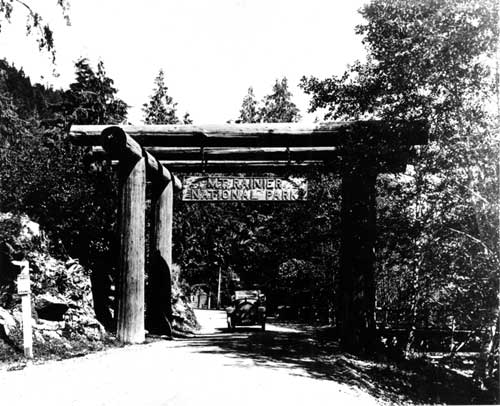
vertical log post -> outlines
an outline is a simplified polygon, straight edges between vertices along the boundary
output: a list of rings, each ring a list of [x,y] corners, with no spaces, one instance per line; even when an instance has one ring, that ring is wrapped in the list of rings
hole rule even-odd
[[[152,221],[153,228],[151,259],[153,272],[150,286],[154,287],[155,291],[152,296],[153,303],[149,306],[152,311],[156,312],[162,322],[170,329],[171,309],[171,294],[170,271],[172,259],[171,247],[172,233],[172,213],[173,189],[182,189],[182,183],[136,142],[119,127],[111,126],[103,130],[101,136],[102,146],[110,156],[120,161],[120,196],[121,200],[120,211],[120,278],[118,296],[117,334],[120,341],[127,343],[138,343],[144,341],[144,306],[145,294],[144,290],[145,242],[146,174],[154,185],[153,208],[154,217]]]
[[[342,183],[341,236],[340,271],[338,283],[338,313],[337,320],[339,328],[341,347],[347,351],[355,353],[370,352],[375,344],[375,288],[374,267],[375,257],[374,253],[376,213],[375,188],[376,174],[368,170],[357,167],[353,167],[343,172]]]
[[[153,183],[151,206],[151,231],[150,254],[150,262],[148,279],[147,312],[146,317],[148,330],[156,334],[171,335],[172,310],[171,301],[172,300],[171,289],[172,245],[173,201],[173,182],[158,181]]]
[[[146,176],[145,159],[140,155],[134,159],[123,157],[120,161],[120,183],[119,187],[120,195],[120,272],[118,295],[119,299],[118,305],[117,332],[118,339],[124,343],[141,343],[145,340],[144,321],[144,278],[145,256],[145,198]]]

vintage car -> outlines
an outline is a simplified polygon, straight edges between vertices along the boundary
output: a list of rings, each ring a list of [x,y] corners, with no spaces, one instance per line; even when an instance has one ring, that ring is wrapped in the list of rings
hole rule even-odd
[[[236,290],[232,298],[232,305],[226,308],[228,328],[232,330],[237,326],[261,325],[262,330],[265,330],[266,316],[265,295],[257,290]]]

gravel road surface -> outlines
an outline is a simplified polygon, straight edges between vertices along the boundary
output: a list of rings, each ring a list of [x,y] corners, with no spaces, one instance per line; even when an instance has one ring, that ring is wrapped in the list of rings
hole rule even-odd
[[[367,390],[346,380],[334,378],[332,374],[314,369],[314,362],[308,358],[307,346],[298,348],[303,353],[298,357],[295,342],[307,343],[299,330],[270,325],[264,333],[258,327],[238,328],[232,333],[226,329],[225,313],[218,311],[196,311],[203,329],[193,338],[170,341],[157,341],[147,344],[111,349],[83,357],[28,366],[19,371],[0,371],[0,405],[67,406],[74,405],[89,406],[106,405],[127,406],[170,405],[174,406],[213,405],[275,405],[279,406],[306,405],[324,405],[379,404],[383,402]]]

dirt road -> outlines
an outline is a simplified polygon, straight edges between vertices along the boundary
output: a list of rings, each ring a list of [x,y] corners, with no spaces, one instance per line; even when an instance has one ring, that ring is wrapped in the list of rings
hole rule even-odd
[[[311,338],[300,331],[270,325],[264,333],[257,327],[241,328],[230,334],[225,327],[225,313],[215,311],[197,311],[203,328],[197,336],[191,339],[164,341],[109,350],[79,358],[28,366],[20,371],[0,371],[0,405],[66,406],[75,405],[89,406],[106,405],[128,406],[167,405],[177,406],[208,405],[324,405],[379,404],[384,402],[370,386],[365,386],[339,362],[337,370],[326,368],[324,363],[318,363],[317,354],[313,354],[310,345]]]

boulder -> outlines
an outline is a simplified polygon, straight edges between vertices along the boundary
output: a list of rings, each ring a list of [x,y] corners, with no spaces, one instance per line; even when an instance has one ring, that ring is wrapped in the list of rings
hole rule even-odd
[[[20,317],[17,317],[16,310],[8,310],[0,307],[0,346],[6,345],[18,353],[22,347],[22,326]]]
[[[177,331],[189,333],[193,333],[200,327],[197,321],[196,316],[193,310],[189,304],[184,296],[178,294],[173,297],[172,306],[172,313],[173,319],[172,328]]]
[[[35,307],[38,317],[42,319],[54,321],[63,321],[63,315],[68,311],[69,307],[64,298],[60,296],[57,296],[47,293],[40,296],[36,297],[35,302]]]
[[[3,329],[3,331],[8,337],[12,330],[16,328],[17,325],[15,320],[13,316],[7,310],[0,307],[0,329]]]

